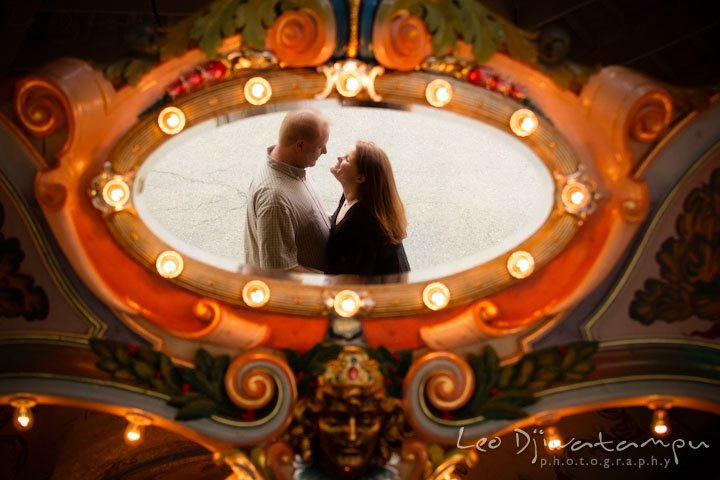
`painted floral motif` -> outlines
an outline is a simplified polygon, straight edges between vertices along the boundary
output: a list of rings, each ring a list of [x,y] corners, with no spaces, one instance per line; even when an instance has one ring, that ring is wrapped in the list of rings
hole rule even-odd
[[[12,237],[6,238],[4,234],[0,231],[0,316],[11,318],[21,316],[29,321],[46,319],[48,313],[49,305],[46,293],[39,285],[33,285],[35,281],[33,277],[19,271],[20,265],[24,261],[25,255],[20,246],[19,239]],[[0,230],[4,222],[4,208],[0,203]]]
[[[670,323],[686,320],[692,317],[713,321],[713,326],[704,332],[696,331],[691,334],[708,338],[720,338],[720,252],[720,167],[711,172],[710,182],[693,189],[686,198],[683,205],[683,213],[679,214],[676,221],[677,236],[666,238],[656,256],[660,269],[661,279],[651,278],[646,280],[643,289],[635,292],[635,297],[630,306],[630,317],[648,326],[657,320]]]

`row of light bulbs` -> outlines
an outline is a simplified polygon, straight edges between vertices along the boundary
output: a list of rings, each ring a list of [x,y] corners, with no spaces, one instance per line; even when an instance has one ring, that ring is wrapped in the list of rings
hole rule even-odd
[[[18,396],[10,399],[10,405],[15,408],[13,422],[16,429],[22,431],[30,430],[34,423],[32,409],[38,402],[30,396]],[[145,428],[153,423],[151,418],[139,412],[130,412],[125,415],[128,424],[124,433],[124,440],[130,445],[138,445],[142,442]],[[668,411],[664,408],[654,407],[651,425],[651,432],[658,437],[666,437],[670,432]],[[563,439],[555,425],[544,426],[544,443],[549,453],[556,453],[564,447]],[[349,297],[344,297],[338,302],[342,305]]]
[[[30,396],[24,395],[11,398],[9,402],[11,406],[15,408],[13,418],[13,423],[15,428],[20,431],[26,431],[31,429],[34,424],[34,416],[31,408],[37,405],[37,400]],[[137,412],[130,412],[125,415],[128,424],[124,433],[124,440],[130,445],[138,445],[142,442],[144,433],[146,427],[152,424],[152,419],[144,414]]]
[[[657,437],[666,437],[670,432],[668,411],[664,408],[657,407],[653,409],[653,414],[651,422],[651,433]],[[565,445],[563,439],[556,426],[552,425],[543,428],[544,432],[544,444],[549,453],[556,453],[563,449]]]

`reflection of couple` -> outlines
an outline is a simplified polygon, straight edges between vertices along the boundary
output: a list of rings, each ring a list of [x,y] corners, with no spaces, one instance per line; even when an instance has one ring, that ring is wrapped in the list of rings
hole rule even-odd
[[[343,193],[336,211],[330,217],[325,211],[316,188],[305,172],[306,168],[314,166],[320,155],[327,153],[326,144],[329,137],[329,123],[320,113],[312,111],[291,111],[286,116],[280,128],[278,144],[268,148],[267,160],[259,167],[251,184],[248,196],[245,247],[246,263],[257,268],[306,272],[371,276],[394,274],[410,271],[402,243],[407,225],[404,208],[398,194],[389,160],[386,154],[374,144],[360,141],[345,155],[340,156],[330,170],[342,186]]]

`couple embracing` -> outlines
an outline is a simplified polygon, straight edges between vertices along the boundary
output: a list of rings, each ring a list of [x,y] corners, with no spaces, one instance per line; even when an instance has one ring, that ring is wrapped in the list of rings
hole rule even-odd
[[[341,185],[343,193],[335,212],[331,215],[325,211],[316,188],[306,173],[307,168],[314,166],[320,156],[326,153],[329,136],[329,123],[323,115],[314,111],[290,111],[280,126],[278,144],[268,148],[267,160],[260,165],[252,181],[248,195],[245,237],[245,263],[256,268],[288,271],[369,276],[399,274],[410,270],[402,242],[406,235],[407,224],[404,207],[398,194],[389,160],[385,152],[371,142],[358,141],[346,154],[340,156],[330,170]]]

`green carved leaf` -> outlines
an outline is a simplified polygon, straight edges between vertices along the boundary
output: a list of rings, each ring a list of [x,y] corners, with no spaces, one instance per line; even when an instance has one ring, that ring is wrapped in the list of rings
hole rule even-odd
[[[125,368],[121,368],[113,372],[113,378],[120,380],[131,381],[137,380],[134,374],[129,369]]]
[[[519,367],[517,367],[517,375],[512,385],[516,388],[522,388],[528,384],[529,382],[535,366],[532,357],[526,355],[520,362]]]
[[[510,55],[517,59],[529,64],[538,65],[538,47],[536,41],[540,32],[528,32],[523,30],[509,22],[497,17],[499,23],[504,33],[506,46]]]
[[[529,390],[507,390],[509,391],[502,392],[496,395],[489,400],[488,404],[509,404],[517,406],[526,406],[536,402],[536,398]]]
[[[720,292],[720,275],[716,275],[712,282],[704,282],[697,285],[691,297],[691,307],[698,317],[709,320],[720,321],[720,295],[717,293]]]
[[[235,26],[242,31],[243,43],[254,49],[262,50],[265,46],[266,33],[266,29],[272,26],[277,16],[276,9],[281,0],[249,0],[237,7],[235,15]]]
[[[132,366],[133,370],[139,379],[149,382],[153,378],[155,374],[155,370],[152,366],[145,362],[140,360],[132,360]]]
[[[195,363],[197,370],[203,374],[207,378],[211,378],[213,365],[213,358],[205,349],[199,348],[196,353],[195,359]]]
[[[131,361],[131,357],[128,351],[128,347],[126,344],[118,343],[114,347],[114,357],[118,360],[121,365],[125,366],[129,366]]]
[[[189,33],[191,38],[198,41],[198,47],[205,53],[208,58],[213,58],[217,56],[217,51],[221,44],[224,36],[229,36],[233,34],[235,30],[235,24],[233,16],[237,9],[238,4],[241,0],[217,0],[209,6],[209,10],[195,21],[192,26]]]
[[[501,369],[499,375],[497,384],[497,388],[502,390],[507,388],[510,384],[514,371],[514,365],[507,365]]]
[[[135,357],[151,366],[154,369],[156,369],[158,365],[159,354],[151,349],[143,346],[139,346]]]
[[[101,358],[113,357],[113,345],[110,341],[94,338],[89,339],[89,344],[94,353]]]
[[[205,398],[198,398],[187,403],[179,409],[175,416],[175,420],[191,420],[209,417],[211,415],[215,412],[217,405],[212,400]]]
[[[111,358],[104,358],[94,364],[98,367],[98,368],[109,373],[112,373],[116,371],[120,368],[120,364],[115,360]]]
[[[216,384],[222,384],[224,381],[225,374],[230,363],[230,357],[227,355],[221,355],[216,357],[213,363],[211,378],[211,381]]]
[[[513,419],[522,418],[527,416],[527,412],[521,408],[508,403],[497,403],[489,402],[480,410],[479,414],[482,415],[488,419]]]
[[[192,39],[190,35],[190,30],[195,22],[200,16],[202,12],[197,12],[168,27],[159,29],[159,56],[161,61],[166,61],[175,57],[179,57],[185,54],[190,46]]]
[[[444,55],[452,51],[456,45],[459,32],[463,31],[462,25],[459,20],[462,17],[457,8],[452,0],[427,0],[419,2],[423,8],[425,13],[423,17],[429,32],[432,36],[432,42],[434,54],[439,57]]]
[[[168,356],[164,354],[160,354],[160,370],[167,384],[172,391],[177,391],[179,387],[180,378],[172,362]]]

